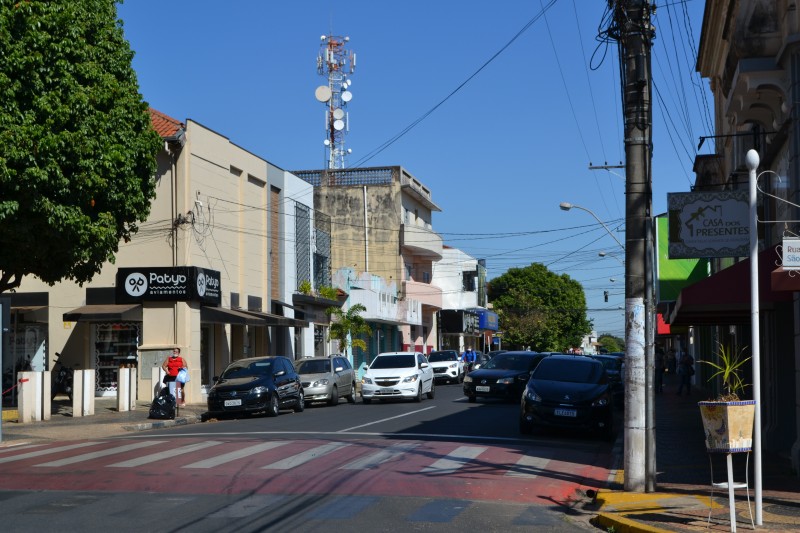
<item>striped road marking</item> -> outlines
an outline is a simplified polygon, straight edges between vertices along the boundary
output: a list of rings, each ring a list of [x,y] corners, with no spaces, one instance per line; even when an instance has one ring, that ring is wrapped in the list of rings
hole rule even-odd
[[[359,459],[341,467],[340,469],[349,470],[364,470],[374,468],[381,464],[401,455],[418,446],[416,443],[400,443],[370,455],[361,459]]]
[[[333,442],[313,448],[301,453],[284,459],[263,467],[263,469],[287,470],[301,465],[314,459],[322,457],[339,449],[349,446],[349,443]]]
[[[515,466],[508,470],[505,475],[509,477],[514,477],[530,479],[538,477],[539,473],[544,470],[547,465],[552,458],[552,453],[546,453],[539,456],[534,456],[524,455],[516,462]]]
[[[140,466],[154,462],[182,455],[217,445],[223,443],[218,441],[207,441],[172,449],[117,463],[108,466],[112,467],[127,468]]]
[[[215,457],[189,464],[182,468],[192,468],[205,469],[215,467],[229,462],[247,457],[264,451],[282,446],[290,443],[293,441],[275,441],[271,442],[265,442],[251,446]]]
[[[482,447],[460,446],[446,456],[438,460],[431,465],[422,469],[420,473],[450,474],[456,471],[469,461],[475,458],[488,449],[487,447]]]
[[[143,441],[127,445],[79,455],[51,462],[34,465],[36,467],[58,467],[88,461],[99,458],[116,454],[123,453],[137,449],[163,443],[163,441]]]
[[[4,463],[32,458],[74,449],[101,444],[104,442],[85,442],[83,443],[75,444],[31,452],[11,457],[6,457],[0,458],[0,463]]]

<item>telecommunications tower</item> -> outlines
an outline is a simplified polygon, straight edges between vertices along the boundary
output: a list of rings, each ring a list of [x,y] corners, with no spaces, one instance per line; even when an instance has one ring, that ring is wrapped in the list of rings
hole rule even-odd
[[[345,47],[350,38],[330,35],[322,35],[319,55],[317,59],[317,73],[327,77],[327,85],[321,85],[316,89],[315,94],[316,99],[326,105],[325,122],[326,137],[324,141],[329,169],[345,169],[345,157],[352,151],[345,148],[345,136],[349,129],[349,116],[347,112],[347,104],[352,100],[352,94],[349,89],[351,82],[349,76],[354,72],[356,61],[355,53],[347,50]]]

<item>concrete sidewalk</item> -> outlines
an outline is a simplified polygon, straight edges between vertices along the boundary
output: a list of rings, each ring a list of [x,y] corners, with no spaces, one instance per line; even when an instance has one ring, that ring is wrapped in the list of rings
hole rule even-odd
[[[593,523],[599,527],[617,532],[654,531],[731,531],[730,525],[727,489],[715,489],[712,505],[711,497],[711,458],[713,462],[714,482],[727,481],[725,454],[707,454],[705,448],[702,423],[697,402],[708,398],[706,393],[694,389],[691,396],[676,394],[676,385],[665,380],[664,392],[656,395],[656,446],[657,484],[655,493],[628,493],[623,490],[622,444],[617,451],[619,469],[608,490],[600,490],[595,499],[598,511]],[[800,478],[791,469],[788,459],[763,455],[762,460],[762,493],[763,525],[755,528],[766,531],[800,531]],[[746,490],[736,490],[737,530],[752,530]],[[736,482],[745,481],[746,454],[734,454],[734,476]],[[749,467],[750,502],[754,519],[755,509],[753,483],[753,458],[751,455]],[[709,511],[712,520],[708,526]]]
[[[675,386],[666,382],[663,394],[656,395],[657,491],[653,493],[628,493],[623,490],[623,472],[619,468],[607,488],[590,497],[582,511],[594,517],[592,521],[598,528],[616,533],[643,531],[730,531],[727,492],[717,489],[714,495],[710,529],[707,522],[711,505],[709,456],[705,451],[702,426],[697,401],[708,397],[696,391],[692,397],[675,395]],[[202,404],[189,405],[180,410],[175,420],[148,420],[149,402],[138,402],[135,411],[117,412],[115,399],[97,398],[93,416],[72,418],[68,402],[55,402],[52,420],[25,424],[7,420],[2,421],[2,447],[49,440],[75,440],[116,437],[137,431],[201,422],[207,407]],[[768,531],[800,531],[800,480],[785,459],[764,456],[762,462],[764,524],[756,529]],[[743,530],[751,529],[745,490],[739,490],[736,495],[737,527]],[[726,474],[723,454],[713,454],[715,481],[723,481]],[[736,454],[734,472],[739,482],[744,475],[744,454]],[[620,437],[615,453],[618,465],[622,465],[622,446]],[[750,468],[751,506],[755,514],[751,460]]]

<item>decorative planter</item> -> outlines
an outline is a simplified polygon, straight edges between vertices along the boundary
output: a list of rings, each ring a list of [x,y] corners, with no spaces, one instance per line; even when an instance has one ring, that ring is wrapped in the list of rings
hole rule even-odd
[[[755,409],[755,400],[729,402],[715,401],[705,401],[697,403],[700,409],[704,427],[707,452],[734,453],[751,451],[753,439],[752,439]]]

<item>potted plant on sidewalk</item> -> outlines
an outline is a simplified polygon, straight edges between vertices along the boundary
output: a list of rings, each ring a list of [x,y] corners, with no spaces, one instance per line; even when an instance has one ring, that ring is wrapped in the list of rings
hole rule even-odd
[[[744,356],[745,347],[737,351],[721,343],[717,343],[716,361],[699,361],[714,368],[716,372],[710,377],[709,381],[719,376],[722,380],[723,390],[716,400],[698,402],[704,426],[706,447],[708,452],[737,453],[751,450],[755,407],[755,401],[739,399],[746,385],[740,374],[744,364],[751,359]]]

